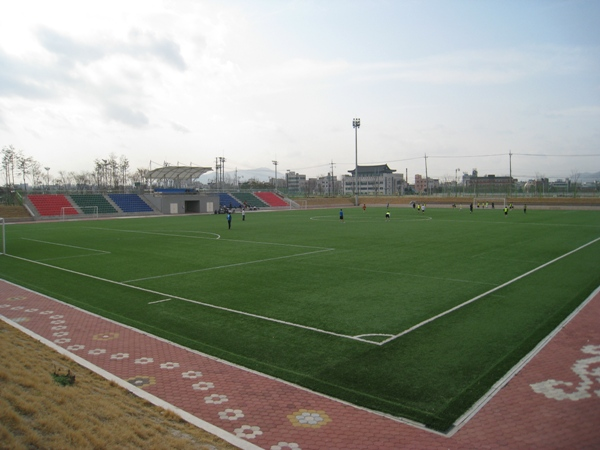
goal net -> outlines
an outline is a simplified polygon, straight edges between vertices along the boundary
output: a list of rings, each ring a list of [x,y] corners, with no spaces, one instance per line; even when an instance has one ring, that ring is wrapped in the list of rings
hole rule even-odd
[[[297,200],[295,201],[288,198],[284,199],[289,203],[289,208],[292,209],[307,209],[307,200]]]
[[[98,218],[98,206],[82,206],[78,208],[72,207],[61,207],[61,220],[65,220],[70,217],[75,217],[79,215],[79,210],[88,217]]]

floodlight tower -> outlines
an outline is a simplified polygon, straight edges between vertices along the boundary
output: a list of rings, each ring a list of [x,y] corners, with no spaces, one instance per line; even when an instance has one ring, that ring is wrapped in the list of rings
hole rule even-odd
[[[510,180],[509,189],[509,198],[512,194],[512,186],[513,182],[512,175],[512,152],[513,151],[509,150],[509,176]]]
[[[458,169],[455,169],[455,197],[457,197],[458,186],[457,175],[457,174],[460,170],[460,168],[456,168]]]
[[[49,173],[50,167],[45,167],[45,169],[47,173],[47,190],[50,191],[49,182]]]
[[[358,181],[358,168],[357,145],[357,131],[360,126],[360,118],[354,118],[352,123],[355,133],[355,189],[355,206],[358,206],[359,202],[359,197],[358,188],[359,190]]]
[[[221,185],[220,189],[224,191],[225,189],[224,169],[225,165],[226,159],[225,157],[219,157],[220,164],[219,169],[220,167],[220,177]]]
[[[278,161],[276,160],[272,160],[273,165],[274,164],[275,170],[275,174],[274,185],[276,191],[277,189],[277,171]]]

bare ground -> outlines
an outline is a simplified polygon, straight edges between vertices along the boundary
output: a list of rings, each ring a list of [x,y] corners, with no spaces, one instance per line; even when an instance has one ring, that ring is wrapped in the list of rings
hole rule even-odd
[[[182,449],[224,450],[237,448],[222,440],[182,420],[174,413],[157,407],[82,367],[18,330],[0,320],[0,449]],[[62,386],[55,382],[52,374],[57,371],[57,367],[70,369],[76,374],[75,383],[69,386]]]

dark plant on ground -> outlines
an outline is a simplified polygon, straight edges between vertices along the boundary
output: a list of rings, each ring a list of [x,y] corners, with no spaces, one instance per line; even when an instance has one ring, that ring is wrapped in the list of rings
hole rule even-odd
[[[51,375],[54,381],[58,384],[64,386],[71,386],[75,384],[76,375],[69,369],[65,369],[55,366],[55,368]]]

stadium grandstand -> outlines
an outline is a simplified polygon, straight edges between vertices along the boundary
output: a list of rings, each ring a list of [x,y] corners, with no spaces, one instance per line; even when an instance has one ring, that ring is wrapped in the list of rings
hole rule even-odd
[[[289,207],[288,203],[275,193],[271,192],[266,192],[256,192],[255,195],[265,203],[272,207]]]
[[[246,191],[218,192],[199,190],[194,183],[197,178],[212,169],[207,167],[189,166],[166,166],[148,172],[148,179],[154,181],[153,185],[159,185],[151,189],[135,188],[135,192],[102,192],[51,194],[29,194],[23,198],[23,205],[32,219],[65,219],[156,214],[215,213],[233,209],[253,209],[290,207],[289,203],[279,194],[267,191]]]

